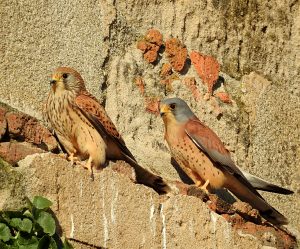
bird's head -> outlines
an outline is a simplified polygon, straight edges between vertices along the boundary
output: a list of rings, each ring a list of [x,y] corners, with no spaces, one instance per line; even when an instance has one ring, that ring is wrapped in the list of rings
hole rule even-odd
[[[85,87],[84,82],[80,74],[75,70],[71,68],[67,67],[58,67],[53,73],[50,80],[50,85],[51,85],[54,92],[59,91],[74,91],[77,93],[81,91],[81,90],[85,90]]]
[[[165,123],[175,121],[179,123],[184,123],[195,116],[195,115],[191,110],[185,101],[179,98],[171,98],[160,101],[159,108],[160,114],[163,119]]]

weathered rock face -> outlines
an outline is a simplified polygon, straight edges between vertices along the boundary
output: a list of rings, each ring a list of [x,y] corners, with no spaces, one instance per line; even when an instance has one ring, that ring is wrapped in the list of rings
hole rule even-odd
[[[257,225],[251,222],[245,222],[233,209],[225,215],[220,215],[209,209],[209,206],[217,203],[213,201],[205,203],[197,197],[184,195],[160,196],[151,189],[142,185],[134,184],[127,175],[121,174],[112,169],[125,167],[119,162],[111,165],[100,173],[95,173],[95,179],[91,180],[87,171],[81,167],[72,167],[70,163],[56,155],[43,153],[29,156],[19,162],[19,167],[13,170],[7,166],[1,166],[0,171],[1,175],[6,174],[7,181],[0,187],[1,209],[14,209],[21,206],[25,196],[32,198],[36,195],[42,195],[52,200],[54,204],[52,208],[58,221],[59,227],[76,248],[88,248],[93,245],[99,248],[196,248],[224,248],[260,248],[267,246],[281,248],[295,248],[295,239],[287,233],[266,224]],[[9,182],[19,182],[12,188]]]
[[[109,114],[123,136],[127,144],[142,165],[168,178],[178,179],[178,175],[171,165],[168,151],[163,141],[163,125],[159,117],[145,111],[146,105],[155,106],[151,100],[174,95],[184,98],[191,106],[200,119],[213,128],[232,152],[235,160],[240,167],[276,183],[294,190],[296,194],[287,197],[274,194],[263,194],[272,204],[287,216],[291,222],[290,229],[300,237],[300,145],[300,79],[299,75],[300,61],[299,55],[300,43],[300,10],[298,1],[204,1],[189,2],[185,1],[107,1],[73,1],[69,4],[62,1],[38,1],[24,2],[0,1],[1,32],[2,36],[0,70],[1,81],[0,90],[0,100],[37,117],[41,117],[42,102],[46,97],[48,89],[48,77],[53,69],[62,65],[74,67],[81,73],[86,82],[88,89],[104,103]],[[152,26],[163,34],[164,41],[170,38],[178,38],[185,46],[189,53],[194,50],[215,57],[221,65],[221,75],[226,82],[219,90],[228,93],[233,101],[231,105],[222,103],[213,97],[206,101],[203,96],[207,90],[193,66],[188,65],[181,75],[176,73],[170,78],[171,86],[161,84],[161,69],[163,64],[170,63],[162,51],[156,64],[149,64],[143,58],[143,54],[137,47],[137,43]],[[144,97],[136,85],[136,80],[139,76],[143,79]],[[190,88],[191,82],[187,78],[195,78],[197,88]],[[0,133],[4,132],[5,125],[0,128]]]

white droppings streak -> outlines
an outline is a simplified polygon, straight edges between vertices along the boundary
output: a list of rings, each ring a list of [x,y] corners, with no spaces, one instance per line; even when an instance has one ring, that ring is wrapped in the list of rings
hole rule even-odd
[[[105,192],[104,185],[105,187],[104,180],[102,180],[101,188],[102,190],[102,201],[103,217],[103,225],[104,241],[104,246],[106,249],[107,245],[107,241],[109,240],[108,221],[105,213]],[[102,179],[104,179],[103,177]]]
[[[165,249],[167,248],[166,244],[167,246],[166,235],[166,227],[165,214],[163,212],[163,204],[162,202],[161,207],[160,213],[162,220],[162,243],[163,241],[162,248]]]
[[[214,212],[211,211],[210,214],[213,227],[213,233],[217,232],[216,231],[216,223],[218,219],[218,215]]]
[[[154,238],[156,237],[156,223],[154,218],[155,210],[155,205],[154,205],[152,196],[151,194],[150,201],[150,212],[149,219],[151,232]]]
[[[111,219],[112,223],[115,223],[116,221],[115,206],[117,205],[115,205],[117,201],[118,197],[118,190],[119,189],[115,188],[115,184],[113,182],[111,185],[112,193],[115,193],[113,198],[111,202]]]
[[[194,224],[195,223],[194,219],[190,220],[189,219],[188,225],[189,223],[188,228],[190,232],[190,235],[193,236],[195,235]]]
[[[237,232],[239,236],[244,237],[246,237],[256,240],[258,239],[254,236],[250,234],[243,233],[243,231],[239,230]]]
[[[74,219],[73,215],[72,213],[70,219],[71,217],[71,229],[69,237],[72,238],[74,238],[74,230],[75,232]]]
[[[155,209],[152,196],[151,196],[150,200],[151,204],[150,211],[150,222],[151,222],[154,216]]]

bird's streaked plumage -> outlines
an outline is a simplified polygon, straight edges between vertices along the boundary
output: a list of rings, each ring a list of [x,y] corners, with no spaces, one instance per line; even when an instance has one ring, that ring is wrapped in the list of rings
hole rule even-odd
[[[93,168],[100,169],[106,166],[108,160],[123,160],[130,164],[135,169],[137,181],[153,188],[160,193],[168,192],[169,188],[165,181],[160,177],[153,174],[139,165],[127,147],[124,141],[103,107],[94,96],[87,91],[83,80],[80,74],[72,68],[64,67],[59,67],[53,73],[50,80],[51,88],[44,109],[44,116],[47,122],[54,130],[60,142],[72,160],[77,157],[80,160],[87,160],[86,166],[91,172]]]

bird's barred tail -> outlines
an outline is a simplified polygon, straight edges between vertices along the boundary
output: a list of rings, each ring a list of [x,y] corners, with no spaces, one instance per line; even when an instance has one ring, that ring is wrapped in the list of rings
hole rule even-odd
[[[157,193],[162,194],[164,194],[170,192],[171,190],[169,186],[163,178],[152,173],[141,166],[133,159],[127,155],[123,154],[125,158],[124,159],[127,163],[131,165],[135,170],[136,175],[136,179],[138,183],[143,184],[154,189]]]

